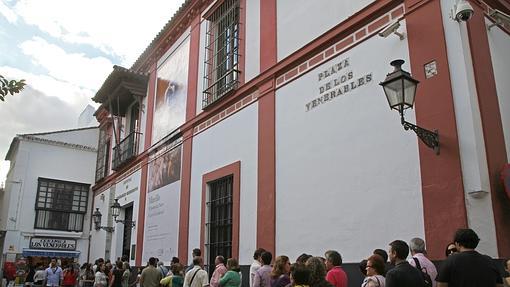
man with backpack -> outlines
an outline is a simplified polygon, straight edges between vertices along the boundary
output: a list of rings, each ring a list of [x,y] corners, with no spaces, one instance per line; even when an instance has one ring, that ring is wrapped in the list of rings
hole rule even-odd
[[[425,255],[426,252],[424,239],[419,238],[412,238],[409,243],[409,247],[412,257],[408,261],[412,266],[417,268],[418,270],[422,272],[422,276],[426,287],[436,287],[437,283],[435,279],[437,276],[437,270],[435,266]]]

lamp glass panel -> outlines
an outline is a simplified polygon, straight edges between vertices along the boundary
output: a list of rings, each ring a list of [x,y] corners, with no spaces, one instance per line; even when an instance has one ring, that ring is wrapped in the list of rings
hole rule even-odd
[[[417,84],[414,82],[407,79],[403,79],[404,99],[405,106],[410,107],[412,108],[414,104],[415,98],[416,88]]]
[[[101,221],[101,219],[102,215],[98,212],[96,212],[98,211],[94,212],[93,217],[94,224],[99,225],[100,225]]]
[[[395,108],[397,106],[402,104],[404,99],[403,98],[403,81],[400,79],[396,79],[390,82],[386,83],[385,83],[383,87],[389,104],[391,108]]]
[[[120,208],[119,204],[114,204],[114,206],[113,204],[111,208],[112,210],[112,216],[115,218],[119,216],[120,212]]]

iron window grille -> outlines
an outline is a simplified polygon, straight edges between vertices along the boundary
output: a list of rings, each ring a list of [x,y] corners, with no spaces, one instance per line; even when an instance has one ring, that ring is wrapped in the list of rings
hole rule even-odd
[[[225,0],[208,18],[208,28],[206,34],[206,51],[204,86],[202,108],[205,108],[239,86],[239,23],[240,7],[239,0]]]
[[[109,163],[110,147],[110,143],[106,129],[101,129],[100,131],[98,149],[96,165],[95,182],[99,181],[108,175]]]
[[[208,216],[206,224],[208,239],[206,245],[208,257],[208,264],[210,274],[214,271],[215,264],[214,263],[216,256],[220,255],[229,258],[232,256],[232,225],[233,203],[232,195],[233,193],[233,176],[231,175],[209,183],[209,195],[208,200],[206,203]]]
[[[87,210],[88,194],[90,185],[81,183],[70,182],[43,178],[39,178],[37,194],[35,206],[36,214],[34,228],[41,229],[45,229],[80,232],[83,231],[83,221]]]

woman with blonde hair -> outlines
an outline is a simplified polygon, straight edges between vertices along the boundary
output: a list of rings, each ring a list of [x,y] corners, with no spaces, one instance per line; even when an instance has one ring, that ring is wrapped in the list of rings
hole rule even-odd
[[[290,282],[290,276],[289,278],[290,270],[290,265],[291,265],[288,257],[283,255],[277,257],[273,266],[273,268],[271,274],[271,287],[283,287],[287,286]]]
[[[226,266],[228,270],[219,281],[220,286],[225,287],[240,287],[242,282],[241,277],[240,268],[237,260],[233,258],[229,258],[227,261],[227,266]]]

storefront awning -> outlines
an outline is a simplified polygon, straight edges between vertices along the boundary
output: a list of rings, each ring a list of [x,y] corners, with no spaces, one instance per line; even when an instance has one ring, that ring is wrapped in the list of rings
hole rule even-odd
[[[78,258],[81,252],[77,251],[68,251],[52,250],[48,250],[28,249],[23,249],[22,255],[26,257],[27,256],[32,256],[53,257],[65,257]]]

